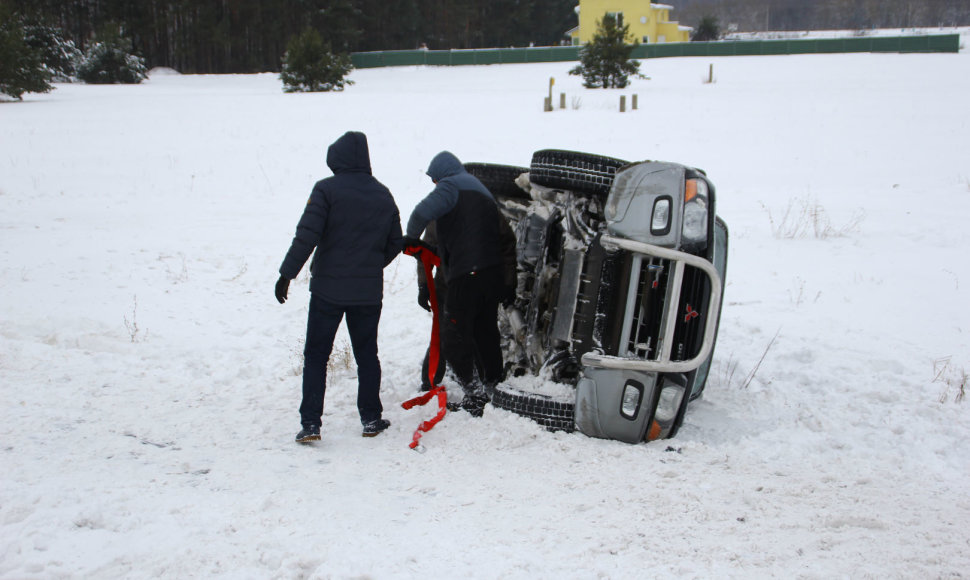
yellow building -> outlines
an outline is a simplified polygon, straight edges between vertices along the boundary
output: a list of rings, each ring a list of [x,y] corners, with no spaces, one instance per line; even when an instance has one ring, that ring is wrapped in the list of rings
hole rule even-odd
[[[591,41],[597,29],[597,24],[606,13],[614,14],[619,25],[629,25],[629,32],[638,43],[688,42],[691,28],[679,25],[677,21],[669,21],[669,13],[673,6],[653,3],[648,0],[580,0],[580,4],[576,8],[579,18],[579,25],[568,32],[574,45],[587,43]]]

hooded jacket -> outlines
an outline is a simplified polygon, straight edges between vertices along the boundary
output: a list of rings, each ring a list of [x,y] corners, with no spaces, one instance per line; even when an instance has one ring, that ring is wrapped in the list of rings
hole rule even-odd
[[[468,273],[501,265],[502,261],[499,236],[499,210],[494,198],[488,190],[477,178],[466,172],[461,162],[452,153],[445,151],[435,156],[430,163],[427,174],[436,184],[435,189],[416,206],[409,219],[407,227],[407,235],[418,239],[430,221],[436,221],[438,247],[446,277],[449,281]]]
[[[296,229],[296,234],[280,268],[280,274],[287,279],[295,279],[312,252],[310,291],[332,303],[342,305],[381,304],[383,289],[383,268],[391,262],[401,250],[403,246],[399,211],[389,190],[372,176],[366,135],[359,132],[347,132],[328,148],[327,163],[335,175],[316,182]]]

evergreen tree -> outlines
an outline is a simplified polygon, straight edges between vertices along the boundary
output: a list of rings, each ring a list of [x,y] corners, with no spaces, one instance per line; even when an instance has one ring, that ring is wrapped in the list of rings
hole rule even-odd
[[[19,100],[25,92],[45,93],[51,90],[52,73],[43,63],[42,54],[29,46],[25,40],[25,31],[21,19],[12,15],[0,5],[0,92]]]
[[[702,18],[698,26],[691,37],[691,41],[714,41],[719,39],[721,35],[719,23],[717,17],[709,15]]]
[[[65,39],[61,30],[55,27],[36,23],[26,25],[24,29],[24,39],[26,44],[35,51],[39,53],[43,62],[52,74],[54,81],[67,82],[74,80],[78,64],[81,60],[82,54],[72,41]]]
[[[597,29],[592,41],[583,48],[580,55],[580,65],[569,71],[569,75],[583,75],[585,88],[625,88],[629,83],[629,75],[639,76],[639,61],[629,59],[635,44],[627,44],[628,38],[632,39],[629,33],[629,25],[618,26],[614,15],[606,14],[597,24]]]
[[[132,44],[127,39],[123,38],[116,27],[107,26],[100,36],[101,40],[91,45],[84,54],[83,61],[78,68],[78,78],[87,84],[138,84],[147,77],[147,71],[143,59],[130,53]]]
[[[329,42],[325,42],[319,32],[312,28],[306,28],[302,33],[292,38],[288,44],[282,63],[281,79],[286,92],[302,92],[339,91],[344,89],[345,85],[353,85],[352,81],[345,79],[346,75],[353,69],[349,55],[345,53],[334,53]]]

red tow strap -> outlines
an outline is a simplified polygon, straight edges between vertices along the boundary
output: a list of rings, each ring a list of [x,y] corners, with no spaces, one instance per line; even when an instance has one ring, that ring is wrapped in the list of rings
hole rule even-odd
[[[408,246],[403,249],[405,254],[416,257],[423,265],[429,291],[429,299],[433,315],[431,341],[429,352],[428,381],[432,387],[429,391],[402,403],[402,407],[406,410],[419,406],[427,404],[432,398],[437,397],[439,406],[438,412],[432,419],[422,422],[415,431],[409,447],[415,450],[419,445],[419,441],[423,433],[429,431],[439,422],[443,419],[447,412],[447,394],[443,385],[434,385],[434,378],[440,363],[439,315],[435,284],[432,272],[432,267],[440,267],[440,258],[427,247],[419,246]]]

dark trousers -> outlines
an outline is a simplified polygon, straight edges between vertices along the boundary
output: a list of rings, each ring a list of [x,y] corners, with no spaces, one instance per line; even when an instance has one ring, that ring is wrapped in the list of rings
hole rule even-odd
[[[303,397],[300,408],[301,421],[302,425],[321,425],[322,412],[326,386],[327,365],[332,349],[336,333],[342,319],[346,314],[347,326],[358,371],[358,390],[357,405],[362,424],[381,418],[383,409],[380,398],[381,369],[378,354],[377,337],[382,305],[339,305],[331,303],[315,295],[311,295],[304,355],[303,386]]]
[[[448,362],[459,381],[466,395],[484,396],[486,389],[500,382],[503,377],[503,362],[497,320],[497,312],[504,286],[503,271],[501,267],[495,267],[464,275],[449,281],[445,304],[443,345]],[[476,373],[476,362],[480,364],[481,372]]]

